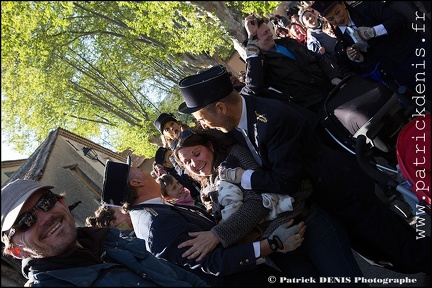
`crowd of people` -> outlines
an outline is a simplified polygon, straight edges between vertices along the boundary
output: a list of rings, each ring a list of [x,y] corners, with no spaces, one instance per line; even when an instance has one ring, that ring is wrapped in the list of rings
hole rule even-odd
[[[332,65],[336,65],[334,60],[333,51],[337,41],[332,25],[315,10],[311,6],[314,1],[299,1],[299,4],[291,7],[285,5],[286,16],[275,14],[274,16],[270,16],[268,23],[265,16],[261,18],[267,23],[271,24],[269,26],[274,38],[283,38],[288,37],[294,39],[300,44],[304,45],[311,51],[320,55],[324,55],[328,61],[330,61]]]
[[[86,221],[86,227],[75,227],[75,221],[63,197],[52,192],[53,187],[33,180],[15,180],[2,188],[1,231],[5,254],[22,260],[22,272],[28,280],[27,286],[110,286],[181,287],[238,286],[259,287],[268,285],[268,276],[296,278],[336,277],[343,280],[364,276],[352,252],[354,251],[390,269],[403,273],[431,273],[431,237],[416,238],[416,230],[386,206],[375,194],[375,183],[359,166],[354,156],[344,151],[333,149],[324,137],[320,119],[327,94],[346,77],[366,77],[378,66],[389,79],[414,91],[415,72],[411,66],[416,49],[423,49],[427,43],[407,25],[406,17],[383,2],[301,1],[302,6],[286,7],[287,15],[276,15],[266,18],[249,15],[244,20],[246,57],[246,69],[237,77],[220,64],[181,79],[179,86],[184,101],[178,108],[178,113],[192,115],[197,125],[190,126],[177,120],[172,113],[161,112],[153,124],[161,136],[161,145],[154,156],[153,171],[146,172],[128,163],[107,162],[105,172],[101,205]],[[375,113],[377,103],[386,103],[386,99],[373,99],[370,106],[362,98],[345,113]],[[350,282],[349,286],[367,286],[367,284]],[[343,281],[330,286],[347,286]],[[425,75],[430,75],[430,68],[425,68]]]

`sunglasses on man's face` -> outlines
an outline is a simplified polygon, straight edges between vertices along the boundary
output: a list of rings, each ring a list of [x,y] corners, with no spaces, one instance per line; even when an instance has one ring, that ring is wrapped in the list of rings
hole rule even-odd
[[[36,223],[37,219],[35,211],[38,210],[46,212],[53,208],[56,203],[57,203],[58,199],[55,194],[49,191],[41,196],[37,203],[33,207],[33,208],[19,215],[15,223],[12,227],[18,231],[22,232],[26,232],[28,230]]]

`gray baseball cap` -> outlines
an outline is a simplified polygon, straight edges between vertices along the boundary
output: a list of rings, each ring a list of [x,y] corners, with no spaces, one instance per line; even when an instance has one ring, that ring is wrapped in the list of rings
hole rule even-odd
[[[9,183],[1,189],[1,232],[9,230],[12,226],[16,220],[23,206],[29,197],[35,192],[41,189],[51,189],[55,187],[44,185],[38,181],[30,180],[17,179]]]

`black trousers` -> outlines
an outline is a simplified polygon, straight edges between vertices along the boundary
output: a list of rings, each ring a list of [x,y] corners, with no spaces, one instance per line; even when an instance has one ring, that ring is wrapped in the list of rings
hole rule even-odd
[[[380,260],[389,261],[394,265],[391,269],[398,272],[409,274],[423,272],[430,275],[431,267],[431,238],[420,234],[403,219],[384,204],[375,193],[375,182],[362,171],[353,155],[325,148],[321,160],[321,165],[316,165],[314,173],[315,177],[314,182],[315,189],[312,195],[312,200],[337,218],[345,228],[349,236],[353,248],[361,254],[373,260]]]

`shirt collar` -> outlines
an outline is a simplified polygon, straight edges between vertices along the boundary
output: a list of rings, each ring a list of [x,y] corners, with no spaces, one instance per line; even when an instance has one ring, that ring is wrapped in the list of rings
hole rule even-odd
[[[237,128],[240,129],[246,130],[247,132],[247,116],[246,103],[243,96],[241,96],[242,102],[242,112],[240,120]]]
[[[154,197],[156,198],[149,199],[138,204],[164,204],[173,205],[163,199],[162,197]]]
[[[350,26],[352,26],[356,27],[355,23],[352,20],[348,11],[347,13],[349,20],[349,22],[347,26],[339,26],[340,31],[341,29],[342,34],[345,33],[346,28]]]

